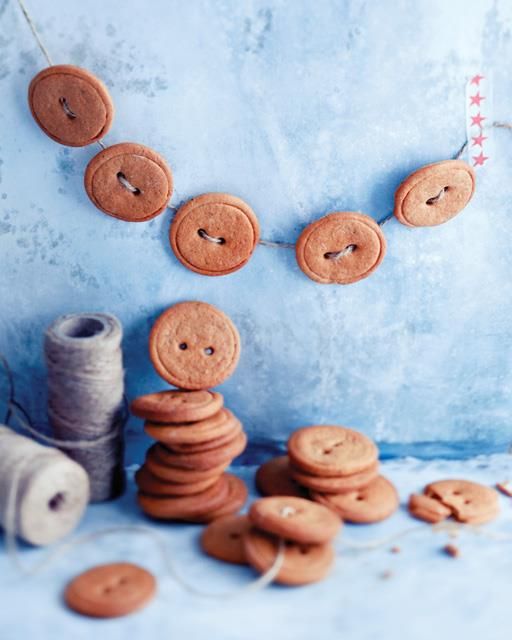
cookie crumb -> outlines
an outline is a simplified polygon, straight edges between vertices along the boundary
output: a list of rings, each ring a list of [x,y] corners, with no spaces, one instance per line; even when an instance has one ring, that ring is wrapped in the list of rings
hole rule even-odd
[[[391,546],[390,552],[394,554],[397,554],[401,552],[401,548],[398,546],[393,546],[392,548]]]
[[[388,570],[384,570],[380,575],[380,578],[384,580],[386,580],[390,579],[393,575],[392,571]]]
[[[458,547],[452,544],[448,544],[443,547],[443,552],[447,555],[453,558],[459,557],[460,555],[460,551]]]
[[[512,486],[511,482],[509,480],[505,481],[496,483],[496,487],[500,492],[509,497],[512,497]]]

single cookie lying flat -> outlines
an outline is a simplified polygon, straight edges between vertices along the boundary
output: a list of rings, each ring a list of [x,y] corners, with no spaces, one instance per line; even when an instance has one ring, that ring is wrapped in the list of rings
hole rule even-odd
[[[247,516],[243,515],[230,515],[215,520],[204,529],[200,538],[201,546],[204,552],[213,557],[226,562],[236,564],[247,564],[243,543],[243,536],[251,529],[251,524]]]

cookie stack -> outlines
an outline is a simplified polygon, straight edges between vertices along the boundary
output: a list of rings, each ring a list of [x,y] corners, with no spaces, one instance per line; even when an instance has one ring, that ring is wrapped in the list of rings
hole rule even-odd
[[[302,498],[286,496],[273,496],[254,501],[247,515],[220,519],[208,526],[204,531],[201,538],[202,549],[211,556],[225,561],[240,564],[248,564],[260,573],[264,573],[270,569],[276,560],[281,547],[283,552],[283,560],[275,579],[276,582],[289,585],[302,585],[318,581],[324,578],[334,563],[335,556],[332,541],[342,526],[341,520],[330,510],[323,506]]]
[[[135,478],[138,488],[138,502],[142,510],[151,517],[163,520],[176,520],[192,522],[209,522],[218,517],[238,512],[247,499],[247,489],[243,481],[225,471],[235,457],[241,454],[247,444],[247,437],[239,420],[227,409],[223,407],[223,396],[217,392],[205,390],[191,391],[172,390],[144,395],[134,400],[131,405],[131,413],[145,420],[144,430],[157,442],[148,450],[143,466],[137,471]]]
[[[399,499],[395,488],[387,479],[379,475],[378,450],[374,442],[362,433],[341,426],[312,426],[299,429],[288,440],[288,455],[272,459],[263,464],[256,473],[256,486],[263,495],[284,495],[310,498],[332,509],[345,521],[359,523],[374,523],[389,517],[398,507]]]

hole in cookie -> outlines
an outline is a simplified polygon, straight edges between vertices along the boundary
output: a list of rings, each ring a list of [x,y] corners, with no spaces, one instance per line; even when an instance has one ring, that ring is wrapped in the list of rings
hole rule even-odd
[[[471,500],[466,499],[464,502],[465,505],[467,505],[471,504]]]
[[[121,185],[127,190],[131,192],[132,194],[137,196],[142,194],[142,191],[137,187],[131,184],[129,180],[128,180],[123,172],[117,172],[116,176]]]
[[[179,344],[179,349],[182,350],[186,350],[188,347],[187,343],[184,342]]]
[[[357,501],[363,501],[364,499],[364,497],[360,495],[359,494],[356,498]]]
[[[203,239],[207,240],[210,242],[222,245],[226,243],[225,238],[221,237],[213,236],[209,235],[205,229],[200,228],[197,232],[199,236]]]
[[[324,253],[324,259],[336,260],[347,255],[353,253],[357,249],[357,245],[353,244],[349,244],[343,249],[339,251],[332,252],[328,252]]]
[[[204,351],[205,355],[209,356],[213,355],[214,351],[214,348],[212,347],[208,347],[204,349]]]
[[[229,534],[230,539],[237,540],[241,538],[241,534],[236,532],[233,532]]]
[[[430,206],[434,205],[442,199],[447,191],[449,190],[449,186],[444,186],[437,195],[430,198],[426,200],[426,204]]]
[[[64,98],[63,96],[59,98],[59,102],[64,112],[69,119],[75,119],[77,118],[77,114],[72,110],[67,101],[65,97]]]
[[[461,495],[461,492],[457,490],[455,490],[454,492],[453,490],[453,495]]]
[[[299,547],[299,550],[302,555],[304,555],[308,554],[309,550],[309,547]]]
[[[48,502],[48,508],[52,511],[59,511],[64,504],[66,499],[65,498],[65,494],[61,492],[57,492]]]

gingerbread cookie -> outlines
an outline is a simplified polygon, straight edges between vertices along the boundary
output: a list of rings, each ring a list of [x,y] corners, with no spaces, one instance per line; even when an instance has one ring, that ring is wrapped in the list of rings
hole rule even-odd
[[[228,409],[223,408],[213,416],[197,422],[167,425],[159,423],[146,422],[144,426],[145,432],[152,438],[170,447],[176,444],[196,444],[210,441],[223,436],[230,435],[233,437],[240,429],[240,423]]]
[[[473,482],[465,480],[450,479],[431,483],[425,487],[425,494],[429,497],[439,501],[450,510],[456,520],[463,523],[474,524],[480,524],[490,521],[498,515],[499,509],[498,493],[492,488]]]
[[[131,222],[142,222],[152,219],[165,209],[173,191],[173,180],[171,171],[163,157],[151,149],[137,143],[120,143],[104,149],[91,159],[87,166],[84,178],[85,189],[90,199],[100,210],[116,218]]]
[[[289,585],[303,585],[319,581],[326,576],[334,562],[334,550],[330,544],[314,545],[306,545],[286,540],[284,544],[284,561],[275,579],[279,583]],[[243,539],[245,555],[250,565],[261,574],[268,571],[275,561],[279,550],[279,539],[254,527],[245,534]]]
[[[279,456],[268,461],[261,465],[256,472],[255,481],[258,491],[265,496],[271,496],[278,495],[285,496],[306,497],[306,491],[296,483],[291,474],[288,456]]]
[[[85,616],[103,618],[117,617],[126,615],[142,608],[154,597],[156,590],[156,582],[154,578],[147,570],[130,563],[112,563],[98,566],[88,570],[72,580],[68,585],[64,594],[65,601],[69,608]]]
[[[285,539],[306,544],[320,544],[328,542],[334,538],[340,529],[342,524],[338,516],[329,509],[321,505],[302,498],[287,496],[274,496],[259,499],[252,503],[249,512],[249,519],[257,528]]]
[[[204,529],[200,539],[201,547],[206,554],[223,561],[234,564],[247,564],[243,543],[243,536],[251,529],[251,524],[247,516],[242,515],[230,515],[215,520]]]
[[[378,224],[370,217],[359,213],[349,212],[336,212],[327,215],[308,225],[301,234],[296,244],[296,257],[298,265],[305,274],[314,281],[321,283],[348,284],[356,282],[371,275],[383,260],[386,250],[386,241],[383,233]]]
[[[342,519],[349,522],[366,524],[379,522],[391,516],[397,509],[399,505],[399,498],[395,488],[384,476],[379,476],[365,488],[353,492],[341,494],[326,494],[315,492],[310,493],[313,499],[335,511]]]
[[[44,69],[35,76],[29,85],[28,100],[33,117],[42,130],[55,141],[64,145],[76,147],[85,146],[102,138],[110,129],[114,114],[114,107],[106,86],[96,77],[88,71],[72,65],[54,65]]]
[[[225,516],[235,514],[239,512],[247,501],[248,495],[248,490],[243,480],[234,475],[226,472],[224,476],[228,484],[228,492],[226,498],[221,506],[189,519],[190,522],[199,523],[209,523]]]
[[[134,399],[130,406],[131,412],[136,416],[145,420],[158,423],[188,423],[207,419],[219,412],[223,405],[223,397],[220,393],[206,390],[190,391],[182,391],[172,390],[147,394]]]
[[[154,445],[148,451],[146,455],[145,467],[155,476],[164,481],[176,483],[194,483],[220,476],[229,465],[230,461],[228,460],[221,464],[204,470],[200,470],[193,468],[181,468],[172,466],[163,461],[156,449],[160,445]]]
[[[207,470],[223,464],[230,464],[232,460],[240,455],[245,449],[247,442],[247,437],[244,432],[240,432],[233,440],[215,449],[193,453],[175,453],[167,449],[161,445],[157,445],[155,452],[160,461],[165,464],[184,469],[203,470]]]
[[[219,476],[213,476],[204,480],[188,483],[180,483],[164,481],[153,475],[144,465],[135,472],[135,481],[139,489],[142,493],[154,496],[170,496],[191,495],[202,492],[217,482]]]
[[[394,214],[401,223],[409,227],[430,226],[435,226],[446,222],[458,214],[469,202],[475,192],[475,172],[467,163],[460,160],[447,160],[426,166],[414,172],[400,185],[395,195],[395,205]]]
[[[167,520],[188,520],[192,518],[200,517],[205,513],[213,511],[222,506],[228,494],[229,486],[228,482],[225,476],[221,476],[216,483],[204,491],[196,494],[176,497],[157,497],[139,493],[137,499],[139,506],[145,514],[156,519]]]
[[[183,302],[172,306],[159,316],[152,329],[149,342],[150,356],[157,373],[168,382],[178,387],[191,390],[204,389],[221,384],[232,374],[238,363],[240,355],[240,337],[236,328],[229,318],[221,311],[213,306],[202,302]]]
[[[379,465],[376,461],[375,463],[363,471],[353,474],[342,476],[317,476],[306,473],[291,466],[290,471],[292,478],[299,484],[308,489],[324,493],[345,493],[357,490],[367,486],[379,475]]]
[[[378,451],[376,445],[365,435],[352,429],[344,427],[327,425],[306,427],[296,430],[290,437],[288,441],[288,454],[293,465],[312,475],[327,476],[351,475],[365,470],[374,465],[378,457]]]
[[[176,256],[184,266],[203,275],[216,276],[229,274],[239,269],[248,262],[259,240],[259,223],[252,209],[238,197],[221,193],[208,193],[192,199],[181,207],[174,218],[170,230],[170,243]]]
[[[451,510],[440,502],[439,500],[429,497],[423,494],[412,494],[409,499],[408,505],[408,509],[411,515],[417,518],[433,524],[444,520],[451,516]]]

